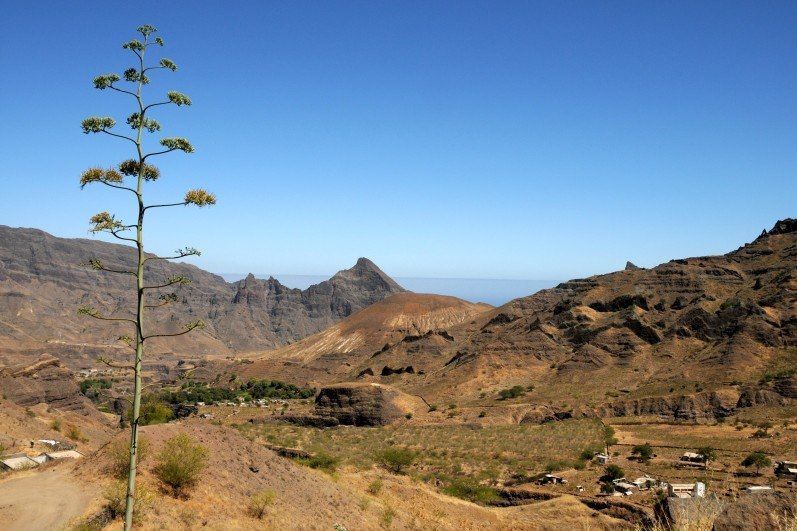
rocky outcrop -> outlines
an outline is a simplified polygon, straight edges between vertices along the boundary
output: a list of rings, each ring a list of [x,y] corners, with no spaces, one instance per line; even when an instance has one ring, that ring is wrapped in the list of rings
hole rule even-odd
[[[52,356],[45,355],[33,363],[24,366],[3,368],[0,372],[0,391],[3,397],[20,406],[30,407],[41,403],[45,403],[57,410],[89,414],[96,411],[90,401],[83,395],[71,371],[61,365],[58,359]]]
[[[788,404],[789,399],[769,389],[749,387],[741,390],[727,389],[684,395],[656,396],[629,400],[618,400],[596,408],[596,413],[601,417],[654,416],[674,420],[704,422],[731,415],[739,409],[761,405],[780,406]]]
[[[405,393],[386,385],[371,383],[345,383],[322,388],[316,398],[315,405],[315,414],[320,417],[330,417],[335,419],[341,424],[359,426],[372,426],[385,425],[411,414],[423,411],[425,405],[422,399]]]
[[[773,492],[769,493],[757,493],[744,495],[727,503],[714,522],[713,530],[718,531],[767,531],[777,529],[784,529],[783,522],[793,522],[797,517],[797,496],[792,492]]]
[[[772,384],[773,390],[783,397],[792,398],[797,398],[797,375],[793,375],[791,376],[787,376],[776,378]]]

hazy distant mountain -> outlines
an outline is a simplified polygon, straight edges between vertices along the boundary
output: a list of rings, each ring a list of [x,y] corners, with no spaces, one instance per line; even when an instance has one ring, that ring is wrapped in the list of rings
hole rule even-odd
[[[77,315],[78,306],[92,305],[108,316],[130,316],[134,283],[133,277],[95,271],[82,265],[90,258],[100,258],[107,267],[124,268],[134,263],[134,250],[130,247],[91,240],[58,238],[39,230],[0,226],[0,349],[6,358],[25,357],[46,352],[67,360],[72,367],[90,365],[100,353],[124,354],[128,351],[114,339],[128,331],[124,325],[111,326]],[[156,283],[172,275],[185,275],[194,283],[179,290],[179,302],[150,311],[150,330],[177,331],[185,323],[201,319],[207,323],[206,329],[175,339],[153,340],[149,360],[229,354],[238,351],[273,348],[302,338],[324,329],[364,307],[405,290],[367,259],[361,257],[353,267],[304,290],[288,288],[275,279],[259,280],[250,275],[241,281],[228,283],[221,277],[184,263],[148,262],[148,283]]]

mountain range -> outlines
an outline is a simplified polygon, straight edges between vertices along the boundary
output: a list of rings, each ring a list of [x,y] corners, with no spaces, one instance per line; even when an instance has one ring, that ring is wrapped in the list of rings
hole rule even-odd
[[[55,355],[72,368],[91,366],[100,355],[119,359],[129,351],[115,339],[129,331],[125,325],[111,325],[78,315],[78,307],[89,305],[108,317],[130,317],[135,286],[133,277],[94,270],[86,265],[90,259],[99,259],[106,268],[125,269],[134,263],[135,251],[131,247],[92,240],[58,238],[39,230],[0,226],[0,348],[6,363],[26,360],[43,353]],[[359,310],[388,296],[406,291],[366,258],[360,258],[354,266],[304,290],[288,288],[275,279],[260,280],[251,275],[240,281],[228,283],[221,277],[188,264],[155,260],[148,262],[146,273],[148,284],[155,284],[175,275],[188,277],[192,283],[177,290],[177,302],[150,311],[147,333],[179,331],[184,324],[201,319],[206,323],[205,329],[177,338],[152,340],[148,362],[168,362],[187,357],[221,357],[244,351],[270,349],[295,341],[324,329]]]
[[[797,396],[797,219],[780,221],[749,244],[724,255],[676,259],[647,270],[630,264],[623,271],[572,280],[494,309],[485,310],[440,326],[388,335],[370,333],[375,324],[408,314],[405,304],[391,304],[397,295],[358,313],[331,329],[289,346],[263,353],[251,363],[228,368],[244,377],[274,376],[316,385],[352,381],[385,383],[430,399],[482,406],[491,403],[514,419],[586,414],[647,414],[681,418],[712,417],[731,413],[737,406],[780,402]],[[512,401],[498,401],[499,391],[517,386],[523,390],[522,408],[513,411]]]
[[[199,379],[232,381],[236,378],[274,378],[312,386],[346,382],[384,383],[428,399],[481,407],[488,403],[510,420],[548,418],[552,415],[653,414],[678,418],[719,417],[741,406],[779,402],[797,397],[797,220],[785,219],[741,248],[723,255],[676,259],[646,270],[629,263],[623,271],[568,281],[496,308],[451,297],[407,292],[369,260],[362,258],[353,267],[304,290],[287,288],[274,279],[260,280],[251,275],[233,284],[191,265],[154,262],[147,273],[151,282],[176,274],[190,276],[194,282],[180,291],[177,302],[152,315],[154,323],[170,331],[198,317],[208,323],[204,331],[154,343],[148,353],[149,367],[167,374],[181,364]],[[0,363],[21,368],[47,353],[73,369],[92,366],[99,355],[123,357],[129,352],[113,342],[122,330],[79,318],[75,309],[87,303],[112,316],[121,316],[130,308],[130,280],[81,266],[88,258],[99,258],[109,267],[124,267],[134,256],[129,247],[88,240],[56,238],[39,230],[0,228]],[[518,404],[498,399],[501,390],[520,388],[525,396]]]

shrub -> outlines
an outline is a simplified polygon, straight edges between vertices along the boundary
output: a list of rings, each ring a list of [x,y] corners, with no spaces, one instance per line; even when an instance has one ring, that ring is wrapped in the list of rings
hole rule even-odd
[[[631,453],[639,458],[640,462],[645,463],[649,462],[653,455],[653,447],[648,443],[643,444],[634,446]]]
[[[60,432],[62,424],[62,420],[58,418],[54,418],[51,423],[50,428],[58,432]]]
[[[570,467],[570,463],[566,461],[559,460],[557,461],[553,461],[548,463],[545,467],[545,471],[548,473],[564,470]]]
[[[203,445],[196,443],[185,433],[181,433],[167,440],[159,454],[154,472],[163,483],[172,488],[174,494],[178,495],[194,485],[207,463],[208,451]]]
[[[341,459],[321,451],[323,452],[318,452],[314,455],[308,458],[304,458],[297,460],[302,464],[314,469],[319,469],[332,474],[336,469]]]
[[[273,503],[276,496],[275,492],[271,490],[264,490],[251,495],[248,507],[248,511],[250,515],[256,518],[261,519],[265,516],[269,508]]]
[[[153,395],[148,395],[142,399],[139,417],[139,425],[144,426],[149,425],[166,423],[174,419],[174,412],[170,406]],[[132,408],[128,416],[128,420],[132,422]]]
[[[487,504],[495,502],[500,499],[497,490],[491,487],[482,485],[471,479],[467,478],[457,478],[450,481],[442,490],[446,494],[476,503]]]
[[[83,435],[81,431],[78,427],[73,425],[67,426],[66,436],[70,439],[80,442],[87,442],[87,439]]]
[[[610,481],[623,478],[625,474],[624,470],[619,466],[615,464],[610,464],[605,469],[605,475],[603,476],[606,480]]]
[[[120,479],[126,479],[128,474],[130,445],[128,439],[117,439],[108,444],[107,452],[111,460],[111,465],[110,469],[113,476]],[[137,463],[141,463],[147,458],[149,450],[149,442],[146,438],[139,436],[138,440],[137,457]]]
[[[598,444],[594,444],[584,448],[579,455],[579,459],[586,461],[592,460],[596,454],[601,453],[603,449],[602,445]]]
[[[375,496],[380,493],[383,486],[383,483],[381,479],[377,478],[368,485],[367,490],[368,493]]]
[[[127,485],[125,481],[115,481],[106,487],[103,491],[103,497],[105,501],[104,509],[111,520],[124,516],[125,510],[127,491]],[[145,514],[146,510],[150,507],[154,497],[147,487],[139,482],[136,486],[136,490],[134,498],[134,519],[138,520]]]
[[[382,526],[386,528],[390,528],[396,513],[391,507],[386,507],[382,515],[381,520]]]
[[[515,398],[525,395],[526,390],[523,386],[517,385],[510,388],[501,390],[499,392],[499,400],[505,400]]]
[[[399,448],[388,448],[378,453],[376,457],[377,461],[386,469],[396,474],[402,474],[406,468],[410,466],[415,461],[416,455],[415,453],[407,449]]]

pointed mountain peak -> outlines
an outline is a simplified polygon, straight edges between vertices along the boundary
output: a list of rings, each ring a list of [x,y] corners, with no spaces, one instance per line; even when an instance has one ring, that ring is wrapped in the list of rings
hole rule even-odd
[[[352,268],[337,272],[330,280],[333,281],[346,282],[367,280],[369,284],[375,283],[380,285],[389,292],[400,292],[407,291],[380,269],[374,262],[367,258],[361,256]]]
[[[364,257],[360,257],[355,264],[352,269],[368,269],[372,270],[381,271],[376,264],[369,259]]]

